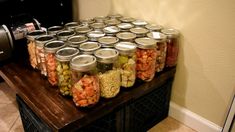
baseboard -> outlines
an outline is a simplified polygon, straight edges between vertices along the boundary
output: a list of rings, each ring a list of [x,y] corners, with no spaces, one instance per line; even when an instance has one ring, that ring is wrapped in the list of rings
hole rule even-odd
[[[170,116],[175,119],[179,121],[193,129],[199,132],[221,132],[223,128],[214,123],[198,115],[197,114],[190,111],[189,110],[178,105],[173,102],[170,102],[170,106],[169,115]]]

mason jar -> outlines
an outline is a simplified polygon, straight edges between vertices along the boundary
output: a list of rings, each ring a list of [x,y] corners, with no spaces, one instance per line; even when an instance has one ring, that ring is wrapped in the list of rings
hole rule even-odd
[[[156,72],[159,72],[163,70],[165,66],[166,54],[167,48],[166,35],[162,33],[158,32],[151,32],[146,35],[150,38],[156,39],[154,40],[158,41],[156,42],[157,46],[156,49],[157,47],[157,53],[156,64],[155,68]]]
[[[56,70],[58,78],[58,85],[60,93],[64,96],[72,96],[72,90],[71,92],[72,85],[70,65],[70,61],[74,56],[78,55],[79,51],[77,48],[69,47],[65,47],[56,51],[56,61],[57,59],[56,65],[57,63]]]
[[[95,22],[100,23],[102,23],[108,18],[104,16],[96,16],[98,17],[94,17]]]
[[[95,51],[99,49],[100,47],[101,49],[101,45],[97,42],[94,42],[88,41],[86,42],[85,42],[81,44],[80,43],[79,49],[83,55],[84,54],[93,55]]]
[[[179,31],[175,29],[167,28],[169,29],[164,29],[160,31],[167,36],[167,48],[166,67],[171,67],[176,66],[177,62],[178,55],[179,49]]]
[[[105,24],[108,26],[113,26],[117,25],[121,23],[120,21],[114,18],[109,19],[105,20]]]
[[[140,27],[134,27],[136,28],[131,28],[130,31],[131,32],[135,34],[136,34],[137,39],[138,38],[141,37],[145,37],[148,32],[149,32],[146,28]]]
[[[90,41],[98,41],[99,38],[105,36],[105,33],[101,31],[90,31],[92,32],[88,32],[87,35]]]
[[[136,20],[137,19],[135,19],[131,17],[123,17],[119,19],[121,22],[126,23],[130,23]]]
[[[81,20],[80,23],[83,24],[89,25],[96,22],[95,21],[94,19],[83,19],[85,20]]]
[[[137,27],[143,27],[147,25],[149,23],[143,20],[138,19],[134,21],[131,23]]]
[[[108,26],[104,28],[103,31],[107,36],[115,36],[119,31],[120,33],[120,29],[116,26]]]
[[[49,35],[53,35],[56,36],[57,33],[64,30],[64,27],[60,26],[51,26],[53,27],[49,27],[48,30],[47,30]]]
[[[65,41],[63,42],[67,43],[67,39],[75,35],[75,32],[72,30],[64,30],[59,32],[58,31],[57,36],[58,40]]]
[[[101,22],[98,23],[98,22],[94,23],[93,23],[89,26],[91,27],[95,30],[100,31],[102,31],[105,26],[105,24]]]
[[[156,49],[156,41],[153,39],[145,37],[146,38],[139,38],[135,39],[137,46],[138,47],[136,52],[137,58],[136,66],[137,76],[140,79],[147,82],[151,81],[154,78],[155,74],[156,55],[157,57]]]
[[[47,73],[48,80],[49,82],[52,86],[56,86],[58,82],[58,80],[56,70],[56,59],[55,55],[56,51],[64,47],[65,45],[66,44],[62,41],[54,40],[56,41],[52,41],[45,43],[44,48],[45,54],[45,58]]]
[[[82,24],[80,25],[77,27],[76,27],[75,31],[77,35],[85,35],[89,32],[93,30],[92,28],[91,28],[87,25]]]
[[[74,36],[73,36],[69,38],[68,37],[67,45],[71,47],[79,48],[79,45],[82,43],[86,42],[88,39],[89,38],[83,35],[76,35]]]
[[[163,26],[159,25],[151,24],[149,24],[144,27],[146,28],[151,32],[160,32],[163,28]]]
[[[115,44],[120,40],[116,37],[110,36],[105,36],[100,38],[99,37],[98,41],[101,45],[101,47],[106,48],[113,48],[114,47],[114,43]]]
[[[121,29],[122,32],[127,32],[132,28],[135,26],[130,23],[121,23],[116,26]]]
[[[112,14],[107,16],[111,19],[119,19],[123,17],[121,14]]]
[[[134,42],[135,37],[136,39],[136,34],[129,32],[121,32],[117,34],[116,33],[116,37],[120,39],[120,41],[123,41]]]
[[[90,55],[78,55],[71,59],[70,63],[72,79],[72,90],[73,100],[77,107],[89,107],[94,105],[99,101],[100,95],[100,91],[99,82],[97,74],[96,65],[96,59],[94,56]]]
[[[37,65],[36,52],[36,45],[35,38],[41,35],[45,35],[47,33],[41,30],[36,30],[34,31],[33,31],[27,34],[27,47],[29,55],[29,57],[30,65],[35,69],[40,69],[36,66],[39,66]]]
[[[136,45],[135,43],[127,42],[120,42],[116,44],[115,45],[115,50],[116,48],[119,52],[118,60],[116,61],[115,66],[116,67],[120,70],[121,74],[121,86],[125,88],[132,87],[134,85],[136,77]]]
[[[42,36],[38,36],[35,40],[36,40],[36,47],[35,52],[36,50],[36,55],[37,63],[42,75],[47,76],[47,73],[45,59],[44,48],[44,44],[53,40],[57,40],[56,39],[53,35],[40,35]]]
[[[101,97],[107,98],[111,98],[116,96],[119,93],[120,89],[120,70],[115,68],[114,64],[117,60],[118,58],[118,54],[119,54],[117,50],[109,48],[102,48],[104,49],[99,49],[95,51],[94,55],[96,56],[97,60],[97,67],[99,74],[99,81],[101,92]]]

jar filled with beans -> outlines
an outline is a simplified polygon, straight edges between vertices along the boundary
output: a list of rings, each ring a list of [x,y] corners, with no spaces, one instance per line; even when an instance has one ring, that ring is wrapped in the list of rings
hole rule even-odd
[[[110,48],[114,47],[114,43],[115,44],[120,40],[116,37],[110,36],[105,36],[100,38],[99,37],[98,42],[102,45],[100,46],[106,48]]]
[[[177,62],[178,55],[179,49],[179,31],[175,29],[164,29],[160,31],[165,34],[167,37],[167,48],[166,67],[171,67],[176,66]]]
[[[111,98],[116,96],[119,93],[120,89],[120,70],[115,68],[114,64],[117,60],[118,58],[118,54],[119,54],[117,50],[109,48],[102,48],[104,49],[99,49],[93,54],[96,56],[97,60],[97,66],[99,74],[99,81],[101,92],[101,97],[107,98]]]
[[[85,43],[80,44],[79,49],[83,55],[84,54],[93,55],[95,51],[99,49],[100,47],[101,49],[101,45],[97,42],[93,42],[89,41],[87,42],[83,42]]]
[[[40,69],[36,66],[39,66],[37,65],[36,52],[36,45],[35,38],[41,35],[45,35],[47,33],[41,30],[36,30],[34,31],[33,31],[27,34],[27,44],[29,56],[30,63],[33,68],[36,69]]]
[[[137,44],[137,50],[136,54],[137,56],[136,69],[137,73],[137,77],[144,81],[148,82],[152,80],[153,79],[155,75],[155,71],[156,57],[157,56],[156,49],[156,41],[154,39],[148,38],[139,38],[135,39],[135,41]]]
[[[115,45],[115,50],[116,48],[119,52],[118,60],[116,61],[115,66],[116,67],[120,70],[121,74],[121,86],[125,88],[132,87],[134,85],[136,77],[136,44],[129,42],[120,42]]]
[[[48,30],[47,30],[49,35],[53,35],[56,36],[57,33],[64,30],[64,27],[60,26],[51,26],[53,27],[49,27]]]
[[[73,36],[69,38],[68,37],[67,45],[71,47],[79,48],[79,45],[82,43],[86,42],[88,39],[89,38],[83,35],[76,35],[74,36]]]
[[[60,92],[63,96],[72,96],[71,87],[72,87],[71,80],[70,62],[71,58],[72,58],[77,55],[78,55],[79,51],[77,48],[69,47],[65,47],[56,51],[56,56],[57,64],[56,68],[58,79],[58,85]]]
[[[73,100],[77,107],[85,107],[92,106],[98,102],[100,97],[100,93],[99,82],[97,74],[96,65],[96,59],[94,56],[90,55],[78,55],[71,59],[70,63],[72,79],[72,90]]]
[[[157,42],[157,51],[156,66],[155,68],[156,72],[159,72],[163,70],[165,66],[166,55],[167,47],[166,39],[166,35],[163,34],[159,32],[153,32],[149,33],[146,35],[150,38],[152,38],[156,40]]]
[[[47,76],[46,64],[45,61],[44,46],[45,43],[52,41],[56,39],[53,35],[43,35],[41,36],[40,36],[35,39],[36,41],[36,51],[35,49],[36,53],[37,63],[42,75]]]
[[[49,83],[53,86],[57,85],[58,81],[56,70],[56,61],[55,54],[57,50],[65,46],[64,42],[62,41],[51,41],[47,43],[44,46],[45,54],[45,58],[47,73]]]

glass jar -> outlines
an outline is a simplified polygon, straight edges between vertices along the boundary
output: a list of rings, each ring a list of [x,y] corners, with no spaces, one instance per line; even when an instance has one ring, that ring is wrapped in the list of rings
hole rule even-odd
[[[48,79],[49,83],[53,86],[57,85],[58,81],[56,70],[56,59],[55,54],[57,50],[64,47],[65,45],[63,41],[51,41],[49,42],[48,42],[44,45],[45,57],[46,66]]]
[[[103,30],[104,33],[108,36],[114,36],[121,30],[116,26],[107,26],[109,27],[105,27]]]
[[[105,24],[109,26],[113,26],[117,25],[121,23],[120,21],[114,18],[109,19],[105,20]]]
[[[89,42],[85,42],[81,44],[80,43],[79,50],[80,50],[82,54],[86,54],[91,55],[102,46],[97,42],[91,42],[87,41]]]
[[[44,48],[44,44],[53,40],[55,40],[55,37],[52,35],[43,35],[39,36],[35,39],[36,43],[36,47],[35,51],[36,55],[37,63],[42,75],[47,76],[47,73],[45,59]]]
[[[115,50],[116,48],[119,52],[118,60],[116,61],[115,66],[116,67],[120,70],[121,74],[121,86],[126,88],[131,87],[134,85],[136,77],[136,44],[129,42],[120,42],[116,44],[115,45]]]
[[[95,105],[99,100],[100,96],[100,91],[99,82],[97,74],[96,65],[96,59],[94,56],[90,55],[78,55],[71,59],[70,63],[72,79],[72,90],[73,100],[77,107],[86,107]]]
[[[91,28],[87,25],[82,24],[80,25],[77,27],[76,27],[75,31],[77,35],[85,35],[89,32],[92,31],[92,28]]]
[[[75,32],[72,30],[64,30],[59,32],[58,31],[57,36],[58,40],[65,41],[63,42],[67,43],[67,39],[75,35]]]
[[[27,47],[29,55],[29,58],[31,66],[35,69],[40,69],[36,66],[39,66],[37,65],[36,52],[36,45],[35,38],[41,35],[45,35],[47,33],[41,30],[36,30],[34,31],[33,31],[27,34]]]
[[[122,15],[118,14],[112,14],[107,16],[111,19],[119,19],[123,17]]]
[[[116,33],[116,37],[120,39],[120,41],[123,41],[134,42],[135,37],[136,39],[136,34],[129,32],[121,32],[117,34]]]
[[[58,85],[60,92],[63,96],[72,96],[72,93],[71,89],[72,85],[70,66],[70,60],[79,53],[79,50],[75,48],[71,47],[65,47],[56,51],[56,56],[57,64],[56,68],[58,79]]]
[[[94,18],[95,22],[99,23],[103,23],[107,18],[104,16],[98,16]]]
[[[102,31],[105,26],[105,24],[101,22],[99,23],[93,23],[89,26],[91,27],[95,30],[100,31]]]
[[[151,32],[160,32],[163,28],[163,26],[159,25],[151,24],[149,24],[144,27],[146,28]]]
[[[160,31],[165,34],[167,37],[167,48],[166,67],[171,67],[176,66],[177,62],[178,55],[179,49],[179,31],[175,29],[164,29]]]
[[[136,41],[137,47],[138,47],[136,52],[137,58],[136,67],[137,77],[144,81],[148,82],[152,80],[153,79],[155,75],[155,71],[156,57],[157,56],[156,49],[156,41],[154,39],[148,38],[138,38],[134,40]]]
[[[135,34],[136,34],[136,37],[145,37],[148,32],[149,32],[146,28],[140,27],[134,27],[136,28],[131,28],[130,31]]]
[[[83,35],[77,35],[73,36],[67,39],[69,40],[67,42],[68,46],[78,48],[80,47],[78,46],[82,43],[86,42],[88,39],[89,38]]]
[[[156,40],[157,41],[156,45],[157,43],[157,53],[156,64],[155,68],[156,72],[159,72],[163,70],[165,66],[166,55],[167,47],[166,39],[166,35],[163,34],[159,32],[152,32],[147,34],[148,37]]]
[[[73,30],[74,32],[75,28],[79,27],[78,26],[78,22],[70,22],[65,24],[65,28],[68,30]]]
[[[95,21],[94,19],[84,19],[86,20],[81,20],[80,23],[83,24],[89,25],[96,22]]]
[[[97,66],[99,74],[99,81],[101,92],[101,97],[107,98],[111,98],[116,96],[119,93],[120,89],[120,70],[116,69],[115,70],[114,64],[118,57],[118,53],[119,54],[117,50],[109,48],[102,48],[104,49],[99,49],[95,51],[94,55],[96,56],[97,60]]]
[[[111,48],[114,47],[114,43],[115,44],[120,40],[116,37],[110,36],[106,36],[99,38],[98,41],[101,45],[101,47]]]
[[[135,26],[130,23],[121,23],[116,26],[121,29],[122,32],[127,32],[132,28]]]
[[[143,20],[142,20],[139,19],[134,21],[131,23],[137,27],[143,27],[147,25],[149,23]]]
[[[49,27],[48,30],[47,30],[49,35],[54,35],[55,37],[57,33],[64,30],[65,29],[61,26],[51,26],[53,27]]]
[[[134,21],[135,21],[135,19],[131,17],[123,17],[119,19],[121,22],[126,23],[130,23]]]
[[[99,38],[105,36],[105,35],[106,34],[101,31],[90,31],[92,32],[88,32],[87,35],[90,41],[98,41]]]

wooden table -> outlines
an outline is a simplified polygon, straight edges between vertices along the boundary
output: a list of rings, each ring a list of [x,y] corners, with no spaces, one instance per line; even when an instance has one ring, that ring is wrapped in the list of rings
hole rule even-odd
[[[24,113],[25,109],[34,116],[32,117],[23,117],[26,119],[22,119],[25,131],[29,130],[28,125],[33,125],[33,123],[29,124],[29,122],[38,121],[42,124],[38,126],[34,126],[34,129],[46,131],[73,131],[78,130],[85,131],[89,130],[112,131],[110,130],[119,131],[138,131],[147,130],[167,116],[169,108],[169,104],[171,87],[176,69],[175,68],[166,69],[162,72],[156,75],[156,77],[150,82],[146,83],[139,81],[136,82],[134,86],[128,89],[121,89],[121,91],[115,98],[109,99],[101,99],[98,104],[91,108],[77,108],[72,101],[71,98],[66,98],[60,95],[57,87],[53,87],[48,83],[47,79],[42,77],[39,72],[32,69],[27,63],[16,62],[12,62],[0,67],[0,74],[7,84],[17,92],[17,98],[19,105],[21,116],[28,116],[28,114]],[[102,124],[102,120],[112,120],[110,126],[108,126],[107,121]],[[138,111],[147,112],[142,115],[138,113]],[[153,107],[157,107],[155,112]],[[143,117],[138,117],[138,115],[145,116]],[[30,118],[35,118],[35,120],[31,120]],[[159,104],[155,103],[160,100]],[[139,122],[136,120],[140,119]],[[149,98],[151,98],[149,102]]]

